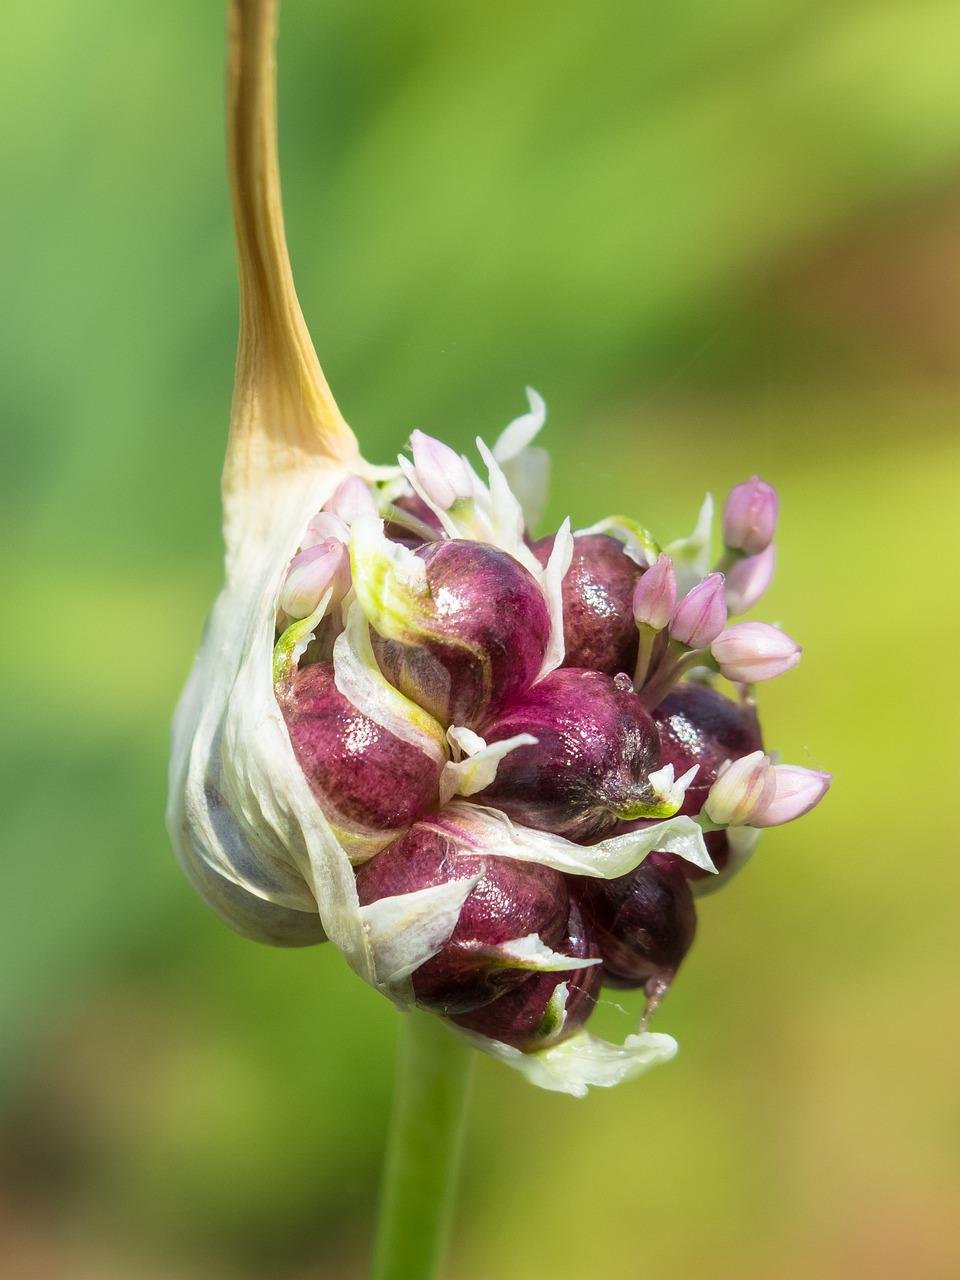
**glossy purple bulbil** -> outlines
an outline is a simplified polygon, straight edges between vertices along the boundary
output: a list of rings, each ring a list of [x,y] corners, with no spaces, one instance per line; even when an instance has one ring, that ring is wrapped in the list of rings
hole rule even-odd
[[[542,679],[483,730],[488,743],[526,732],[536,737],[538,744],[519,747],[502,758],[494,783],[478,794],[478,801],[503,810],[520,823],[585,842],[610,833],[620,820],[632,817],[631,809],[649,799],[648,774],[660,766],[659,740],[655,724],[626,679],[613,679],[598,672],[560,668]]]
[[[426,576],[431,598],[415,624],[420,632],[418,643],[392,640],[373,634],[374,647],[382,672],[390,682],[443,723],[475,727],[525,691],[540,672],[550,633],[550,620],[544,594],[532,574],[509,555],[487,544],[460,540],[445,540],[420,547],[417,552],[427,566]]]
[[[686,794],[680,813],[694,815],[699,813],[721,766],[728,759],[736,759],[762,748],[761,732],[755,709],[751,704],[732,701],[706,685],[690,683],[677,686],[652,712],[659,729],[662,761],[674,765],[675,775],[679,776],[695,764],[700,767]]]
[[[584,968],[559,972],[533,973],[515,990],[472,1012],[455,1016],[453,1021],[470,1030],[527,1052],[543,1048],[567,1038],[582,1026],[591,1013],[601,986],[601,966],[594,965]],[[598,958],[599,952],[587,930],[578,904],[571,900],[565,939],[558,949],[562,954],[581,959]],[[565,983],[567,988],[563,1017],[556,1019],[551,1003],[557,988]]]
[[[336,688],[331,664],[319,662],[299,669],[279,699],[294,752],[325,813],[334,825],[362,831],[388,831],[409,825],[437,803],[441,764],[392,734],[356,709]]]
[[[600,671],[611,676],[621,672],[633,673],[637,657],[638,635],[632,609],[633,591],[644,570],[626,555],[620,542],[604,534],[587,534],[575,537],[572,561],[562,583],[565,654],[563,666]],[[545,566],[553,547],[555,537],[549,536],[534,544],[533,552]]]
[[[592,931],[603,960],[603,982],[610,986],[630,988],[644,986],[650,999],[658,999],[668,986],[692,943],[696,927],[696,914],[689,886],[682,873],[677,870],[659,865],[648,858],[633,873],[611,880],[581,878],[576,889],[588,926]]]
[[[529,976],[529,970],[511,966],[509,959],[497,953],[497,946],[536,933],[548,947],[557,950],[563,942],[569,914],[569,896],[563,875],[544,866],[502,857],[479,854],[461,847],[454,836],[429,825],[419,824],[358,869],[357,887],[361,905],[462,879],[480,876],[461,908],[453,933],[438,953],[419,967],[411,977],[417,1003],[443,1014],[464,1013],[478,1008],[519,987]]]

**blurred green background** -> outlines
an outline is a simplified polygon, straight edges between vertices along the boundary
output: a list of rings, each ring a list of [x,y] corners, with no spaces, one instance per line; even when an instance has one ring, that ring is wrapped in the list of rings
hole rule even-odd
[[[678,1061],[629,1086],[579,1102],[536,1092],[503,1067],[480,1062],[450,1278],[667,1274],[742,1280],[960,1274],[956,842],[951,814],[960,753],[954,661],[960,398],[960,18],[953,0],[685,0],[441,3],[437,0],[285,0],[281,42],[281,137],[289,239],[303,305],[328,376],[369,457],[386,462],[416,425],[464,445],[520,413],[528,381],[547,397],[556,477],[550,520],[630,510],[668,539],[690,528],[700,499],[758,470],[781,488],[780,576],[763,610],[805,643],[804,663],[761,696],[768,740],[790,760],[833,769],[836,787],[816,815],[766,837],[747,873],[702,906],[700,939],[657,1024],[682,1042]],[[237,302],[222,143],[223,15],[219,3],[8,0],[0,99],[4,268],[0,386],[3,408],[4,770],[0,1030],[0,1274],[20,1280],[322,1280],[363,1274],[389,1097],[396,1016],[328,948],[280,953],[235,938],[195,899],[176,867],[162,827],[169,716],[221,576],[218,487],[232,379]],[[627,1030],[630,1013],[608,1008],[607,1029]]]

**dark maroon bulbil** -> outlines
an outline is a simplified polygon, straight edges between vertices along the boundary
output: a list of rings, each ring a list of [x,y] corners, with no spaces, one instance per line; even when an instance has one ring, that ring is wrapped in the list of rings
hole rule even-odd
[[[523,824],[582,842],[607,835],[640,804],[650,800],[648,774],[660,766],[658,731],[653,721],[626,679],[614,679],[597,672],[561,668],[549,674],[483,729],[489,743],[527,732],[537,738],[537,744],[519,747],[502,758],[494,782],[476,797],[480,802],[499,808]]]
[[[611,676],[620,672],[633,673],[637,658],[638,634],[632,607],[634,587],[644,570],[625,554],[622,544],[614,538],[601,534],[586,534],[574,538],[573,558],[562,584],[565,655],[563,666],[600,671]],[[555,537],[549,536],[533,545],[534,553],[545,566],[553,547]]]
[[[441,764],[399,739],[359,711],[336,689],[332,665],[320,662],[299,669],[279,700],[294,752],[327,817],[336,825],[375,831],[388,831],[408,826],[437,803]]]
[[[592,1011],[602,983],[602,966],[595,965],[571,971],[533,973],[515,990],[472,1012],[455,1016],[452,1020],[463,1027],[526,1052],[544,1048],[570,1036],[584,1024]],[[599,953],[585,926],[581,910],[575,901],[571,900],[565,939],[558,949],[562,954],[581,959],[597,958]],[[562,1021],[556,1021],[552,1015],[551,1000],[561,983],[567,983],[567,996]]]
[[[607,881],[589,878],[581,878],[576,889],[587,923],[593,934],[603,959],[603,981],[610,986],[629,988],[644,986],[651,1001],[657,1001],[669,985],[692,943],[696,927],[696,914],[691,892],[683,874],[677,870],[662,867],[648,858],[634,871],[625,876]]]
[[[412,974],[412,985],[418,1003],[444,1015],[472,1011],[516,989],[529,978],[529,970],[514,967],[495,951],[498,946],[536,932],[546,945],[557,951],[563,943],[569,914],[569,895],[562,874],[540,865],[463,850],[454,838],[421,823],[358,869],[357,888],[362,906],[386,897],[407,893],[478,875],[479,879],[462,906],[455,930],[440,951]]]
[[[680,776],[696,763],[700,769],[686,793],[680,813],[691,815],[699,813],[724,761],[737,759],[762,748],[762,737],[755,709],[751,704],[732,701],[705,684],[688,683],[677,686],[652,712],[659,729],[662,763],[673,763],[676,776]]]
[[[531,573],[509,555],[489,545],[461,540],[447,540],[419,547],[417,554],[425,561],[432,604],[429,616],[422,622],[423,638],[414,644],[373,636],[376,656],[386,679],[443,723],[475,727],[525,691],[540,672],[550,634],[550,619],[543,592]]]

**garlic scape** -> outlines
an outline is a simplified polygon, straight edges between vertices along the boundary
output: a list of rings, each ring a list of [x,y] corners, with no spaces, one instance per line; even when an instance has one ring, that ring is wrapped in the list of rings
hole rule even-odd
[[[769,579],[775,506],[758,478],[739,488],[727,512],[722,563],[710,573],[712,503],[708,499],[692,537],[661,545],[634,519],[616,515],[574,535],[568,522],[537,543],[529,530],[544,504],[548,462],[535,441],[546,416],[542,397],[528,389],[529,408],[488,445],[477,440],[479,465],[419,431],[394,467],[367,464],[324,379],[297,300],[284,234],[277,160],[275,81],[276,0],[232,0],[228,81],[229,161],[239,269],[240,335],[223,486],[225,578],[174,719],[167,820],[174,847],[192,884],[227,923],[254,940],[291,947],[331,940],[357,974],[401,1008],[427,1008],[471,1044],[522,1072],[535,1085],[576,1095],[621,1082],[674,1055],[675,1041],[645,1028],[694,940],[694,895],[744,862],[762,825],[775,825],[811,808],[827,788],[829,776],[771,763],[764,754],[749,687],[734,702],[701,682],[719,671],[771,676],[795,664],[800,648],[765,624],[724,625],[735,600],[754,599]],[[603,985],[643,987],[648,999],[643,1025],[616,1046],[585,1029]],[[731,596],[725,595],[723,569],[747,556],[766,557]]]

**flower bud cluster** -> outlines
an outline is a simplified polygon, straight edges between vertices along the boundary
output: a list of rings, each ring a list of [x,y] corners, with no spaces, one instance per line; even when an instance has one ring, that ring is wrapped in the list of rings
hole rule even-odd
[[[796,666],[801,650],[786,634],[764,623],[727,621],[760,598],[772,577],[776,492],[756,477],[733,490],[724,509],[724,557],[709,573],[704,533],[661,550],[641,526],[617,517],[574,536],[567,525],[534,543],[503,468],[519,472],[533,432],[513,425],[492,452],[477,442],[489,479],[448,446],[416,430],[396,472],[377,484],[349,475],[310,521],[279,590],[275,690],[295,757],[336,840],[354,864],[358,908],[377,943],[388,994],[431,1010],[496,1051],[542,1059],[564,1041],[581,1044],[588,1058],[600,1043],[582,1030],[604,987],[643,987],[649,1015],[662,999],[692,944],[696,927],[695,892],[732,874],[757,828],[786,822],[814,807],[829,785],[829,775],[774,763],[765,752],[749,686]],[[729,698],[704,680],[712,671],[740,685],[739,697]]]

